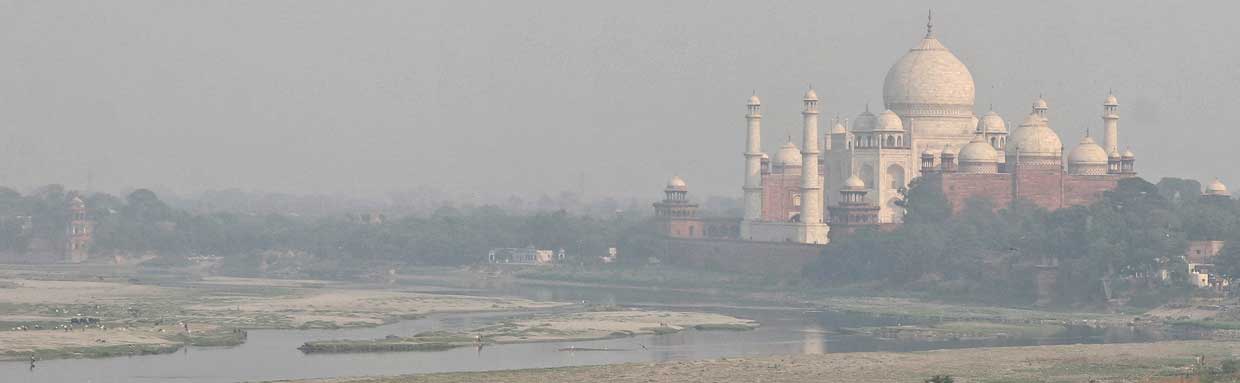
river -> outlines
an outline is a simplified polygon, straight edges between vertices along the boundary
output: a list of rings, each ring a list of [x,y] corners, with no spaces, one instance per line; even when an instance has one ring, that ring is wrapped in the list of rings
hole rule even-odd
[[[866,336],[839,335],[830,330],[846,327],[892,325],[906,319],[788,307],[762,307],[760,302],[736,302],[712,295],[571,287],[522,286],[453,292],[483,295],[508,295],[543,300],[613,304],[671,310],[715,312],[760,321],[761,328],[744,332],[687,330],[676,334],[590,341],[495,345],[480,348],[460,348],[447,351],[337,354],[303,354],[296,347],[311,340],[380,338],[390,334],[408,336],[421,331],[477,328],[513,314],[507,313],[441,314],[376,327],[329,330],[250,330],[246,343],[233,347],[187,347],[173,354],[87,359],[42,360],[31,370],[27,362],[0,362],[0,382],[80,382],[101,383],[124,382],[225,382],[464,371],[534,368],[729,357],[869,351],[912,351],[949,348],[1078,343],[1126,342],[1155,340],[1158,336],[1126,329],[1073,328],[1049,338],[1011,338],[999,340],[949,341],[884,340]],[[568,348],[604,349],[608,351],[561,351]]]

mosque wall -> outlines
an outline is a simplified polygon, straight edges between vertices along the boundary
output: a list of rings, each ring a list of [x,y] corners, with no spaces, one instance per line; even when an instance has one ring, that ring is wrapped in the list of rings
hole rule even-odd
[[[953,212],[957,214],[963,211],[970,199],[977,198],[989,199],[997,210],[1010,206],[1014,199],[1024,200],[1051,211],[1063,207],[1090,205],[1100,199],[1105,191],[1114,189],[1124,176],[1114,175],[1067,175],[1058,170],[1022,170],[1016,174],[1002,173],[987,174],[943,173],[934,175],[930,182],[938,182],[947,200],[952,204]]]
[[[658,222],[660,226],[659,231],[669,236],[677,238],[703,238],[706,234],[706,226],[701,220],[695,219],[676,219],[663,219]]]
[[[1075,206],[1092,204],[1101,198],[1105,191],[1115,189],[1118,185],[1118,181],[1126,177],[1125,176],[1113,175],[1070,175],[1065,178],[1064,196],[1063,198],[1065,206]]]
[[[1062,186],[1063,174],[1061,169],[1023,169],[1012,174],[1016,182],[1010,187],[1014,188],[1013,195],[1014,199],[1028,202],[1048,210],[1055,210],[1063,207],[1063,191]]]
[[[939,175],[943,192],[953,209],[953,214],[958,214],[966,208],[969,200],[975,198],[989,199],[996,209],[1010,206],[1012,201],[1011,186],[1011,175],[1002,173],[990,174],[943,173]]]
[[[793,216],[799,213],[800,208],[796,201],[799,197],[800,191],[800,177],[799,173],[774,173],[763,175],[762,185],[763,189],[763,204],[762,219],[766,221],[779,222],[786,222]]]

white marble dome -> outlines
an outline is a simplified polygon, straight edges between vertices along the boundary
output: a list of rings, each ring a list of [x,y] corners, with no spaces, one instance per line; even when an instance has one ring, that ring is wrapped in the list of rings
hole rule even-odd
[[[1108,162],[1108,156],[1105,150],[1090,137],[1086,135],[1079,143],[1069,154],[1068,158],[1069,164],[1084,165],[1106,165]]]
[[[971,109],[975,100],[975,85],[970,71],[959,59],[932,36],[927,36],[889,68],[884,81],[883,97],[886,107],[904,115],[934,112],[965,117],[972,115]]]
[[[864,189],[865,185],[863,181],[855,174],[845,180],[844,185],[845,188],[854,190],[859,189]]]
[[[1116,97],[1112,94],[1108,95],[1104,102],[1104,106],[1118,106],[1118,102]]]
[[[789,142],[780,147],[773,158],[773,162],[776,166],[789,167],[798,167],[802,166],[802,155],[794,144]]]
[[[899,116],[894,112],[890,110],[886,110],[877,117],[877,130],[886,131],[903,131],[903,124]]]
[[[941,152],[941,155],[955,157],[958,153],[957,147],[949,143],[945,144]]]
[[[855,132],[859,132],[872,131],[876,129],[878,122],[876,116],[867,110],[868,111],[863,112],[857,116],[852,125],[852,130]]]
[[[830,131],[830,134],[843,134],[847,133],[847,131],[842,122],[838,121],[836,121],[834,125],[832,127]]]
[[[1205,193],[1206,195],[1223,196],[1229,196],[1227,188],[1218,178],[1216,178],[1207,185]]]
[[[998,133],[1006,133],[1007,129],[1006,124],[1000,115],[993,111],[989,111],[978,120],[977,125],[977,132]]]
[[[758,106],[761,104],[760,100],[756,94],[750,97],[748,101],[748,105],[751,106]]]
[[[1063,146],[1059,136],[1047,126],[1047,121],[1034,114],[1030,114],[1015,131],[1010,134],[1005,148],[1007,156],[1012,157],[1016,156],[1019,150],[1020,157],[1053,157],[1058,158],[1061,154]]]
[[[670,190],[687,190],[687,185],[681,177],[677,176],[673,176],[668,182],[666,188]]]
[[[998,161],[998,155],[996,150],[980,136],[975,136],[971,142],[962,147],[957,158],[962,164],[967,162],[990,163],[994,163]]]
[[[1048,109],[1048,105],[1046,101],[1043,97],[1039,96],[1039,98],[1035,100],[1032,106],[1033,110],[1043,110]]]

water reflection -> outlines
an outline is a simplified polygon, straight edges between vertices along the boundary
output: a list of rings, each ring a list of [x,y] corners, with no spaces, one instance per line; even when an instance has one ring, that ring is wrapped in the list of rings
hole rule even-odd
[[[826,332],[819,324],[810,324],[802,330],[803,336],[801,353],[810,355],[819,354],[823,354],[827,352],[825,338]]]

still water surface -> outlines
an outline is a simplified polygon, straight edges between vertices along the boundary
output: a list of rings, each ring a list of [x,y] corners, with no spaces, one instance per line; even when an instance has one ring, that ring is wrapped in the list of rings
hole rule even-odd
[[[1052,337],[974,341],[948,341],[884,340],[870,337],[832,334],[830,330],[845,327],[895,325],[903,319],[826,311],[740,305],[722,298],[692,294],[654,294],[642,291],[522,286],[515,289],[471,291],[467,293],[483,295],[515,295],[532,299],[644,306],[668,310],[708,311],[757,320],[763,325],[752,332],[686,331],[676,334],[581,342],[560,342],[488,346],[481,349],[461,348],[446,351],[304,355],[296,347],[310,340],[380,338],[390,334],[411,335],[420,331],[465,329],[483,326],[512,315],[491,313],[438,315],[371,328],[328,330],[251,330],[245,344],[234,347],[189,347],[172,354],[92,359],[41,360],[33,370],[26,362],[0,362],[0,382],[227,382],[326,377],[380,375],[531,368],[730,357],[868,351],[912,351],[948,348],[1050,344],[1149,341],[1162,336],[1125,329],[1074,328]],[[559,351],[567,347],[605,349],[609,351]]]

